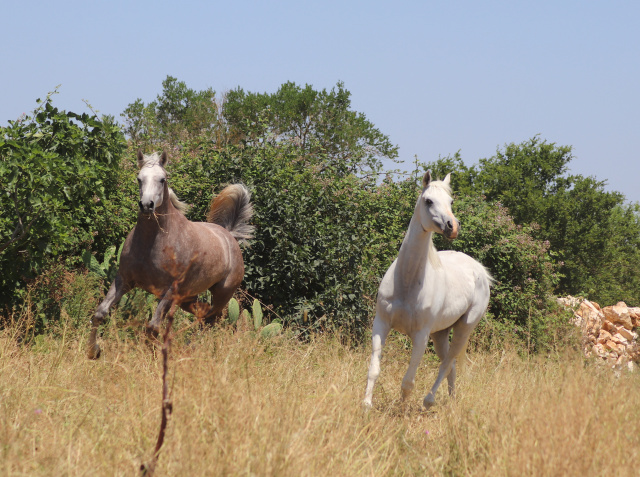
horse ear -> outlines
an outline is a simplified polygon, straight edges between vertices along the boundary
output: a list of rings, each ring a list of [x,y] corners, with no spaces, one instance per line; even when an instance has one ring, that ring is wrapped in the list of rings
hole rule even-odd
[[[168,161],[168,155],[166,151],[163,151],[161,155],[160,161],[160,165],[164,168],[167,165]]]
[[[427,170],[423,177],[422,181],[423,189],[426,189],[430,183],[431,181],[431,174],[430,170]]]
[[[141,149],[138,149],[137,154],[137,164],[140,169],[144,164],[144,155]]]
[[[451,173],[448,173],[444,179],[443,178],[443,182],[447,185],[450,185],[450,179]]]

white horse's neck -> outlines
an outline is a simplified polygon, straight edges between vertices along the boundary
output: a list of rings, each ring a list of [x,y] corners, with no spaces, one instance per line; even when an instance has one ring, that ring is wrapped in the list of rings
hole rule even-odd
[[[426,267],[437,269],[441,268],[441,263],[434,245],[432,241],[432,232],[426,232],[422,227],[419,221],[414,213],[397,257],[396,270],[403,279],[405,285],[412,283],[424,276]]]

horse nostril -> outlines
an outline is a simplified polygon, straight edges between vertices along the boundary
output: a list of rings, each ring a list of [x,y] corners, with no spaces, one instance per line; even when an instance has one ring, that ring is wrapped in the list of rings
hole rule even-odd
[[[448,228],[451,229],[453,229],[453,225],[451,221],[447,221],[447,223],[446,223]]]
[[[144,207],[142,201],[139,201],[139,207],[141,211],[144,211]]]
[[[149,207],[152,211],[154,208],[154,203],[155,202],[151,201],[149,203]]]

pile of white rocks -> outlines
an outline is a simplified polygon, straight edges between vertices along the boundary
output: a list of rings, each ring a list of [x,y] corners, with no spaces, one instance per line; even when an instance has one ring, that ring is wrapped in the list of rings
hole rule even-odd
[[[640,325],[640,307],[628,307],[624,302],[620,302],[615,305],[602,308],[595,302],[568,296],[557,300],[561,305],[572,308],[574,312],[573,323],[582,329],[582,338],[583,350],[586,356],[594,356],[613,367],[619,368],[626,367],[631,370],[640,363],[640,347],[636,330]]]

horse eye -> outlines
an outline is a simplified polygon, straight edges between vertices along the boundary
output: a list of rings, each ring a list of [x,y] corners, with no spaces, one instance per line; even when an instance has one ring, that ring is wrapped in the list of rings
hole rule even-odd
[[[430,199],[426,199],[425,202],[427,206],[431,206],[433,203],[434,202]]]
[[[166,180],[165,178],[161,178],[160,181],[161,184],[164,184]]]

